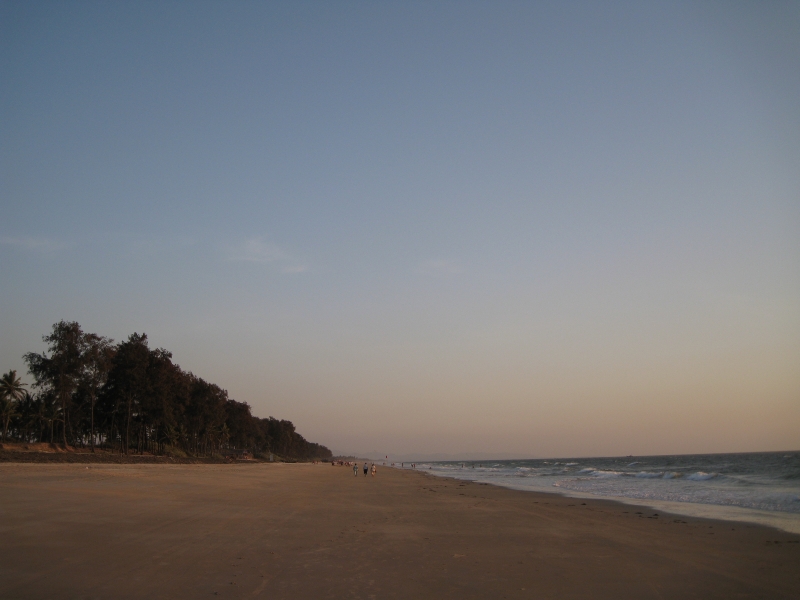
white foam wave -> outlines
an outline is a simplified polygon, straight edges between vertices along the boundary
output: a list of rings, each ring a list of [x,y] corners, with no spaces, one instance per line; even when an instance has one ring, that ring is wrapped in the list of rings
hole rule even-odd
[[[595,470],[591,474],[592,476],[600,478],[614,478],[623,475],[623,473],[615,471]]]
[[[697,481],[705,481],[716,477],[719,475],[716,473],[707,473],[701,471],[694,473],[687,476],[686,479]]]
[[[466,470],[455,464],[444,465],[432,463],[433,471],[459,479],[469,479],[504,485],[512,488],[545,491],[556,491],[579,497],[586,495],[623,498],[645,502],[669,502],[699,506],[736,507],[742,510],[768,511],[783,515],[800,525],[800,488],[798,484],[800,465],[774,465],[759,455],[748,456],[742,458],[696,457],[669,457],[633,462],[633,467],[623,467],[625,460],[603,459],[564,461],[516,461],[485,463],[479,468]]]

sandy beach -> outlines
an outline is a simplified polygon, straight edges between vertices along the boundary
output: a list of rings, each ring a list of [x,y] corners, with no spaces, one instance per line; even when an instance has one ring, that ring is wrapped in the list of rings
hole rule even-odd
[[[379,468],[376,477],[353,476],[352,469],[319,464],[164,465],[32,464],[0,464],[0,596],[5,598],[705,598],[797,598],[800,594],[800,536],[754,525],[680,517],[602,500],[583,500],[432,477],[420,472]]]

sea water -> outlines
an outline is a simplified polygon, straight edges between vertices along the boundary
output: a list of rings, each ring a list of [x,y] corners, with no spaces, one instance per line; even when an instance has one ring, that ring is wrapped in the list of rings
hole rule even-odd
[[[647,506],[679,514],[743,521],[765,524],[800,534],[800,452],[759,453],[557,459],[484,461],[452,461],[417,463],[417,468],[432,474],[493,484],[524,490],[555,492],[575,497],[604,497]]]

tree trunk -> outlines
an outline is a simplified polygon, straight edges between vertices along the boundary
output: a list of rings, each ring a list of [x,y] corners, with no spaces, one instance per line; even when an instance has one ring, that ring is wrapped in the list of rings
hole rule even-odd
[[[114,446],[116,443],[116,437],[115,432],[117,429],[116,421],[117,411],[116,405],[112,413],[111,420],[109,427],[109,438],[108,438],[110,445],[112,451],[114,451]]]
[[[66,397],[62,394],[61,402],[62,406],[62,412],[64,420],[64,426],[62,431],[64,448],[67,449],[66,425],[67,416],[66,411]]]
[[[126,427],[125,446],[125,454],[128,455],[129,443],[130,429],[131,407],[130,400],[128,400],[127,407],[128,408],[127,415]]]
[[[92,393],[91,398],[91,405],[90,409],[91,417],[91,439],[90,437],[91,452],[94,453],[95,451],[95,442],[94,419],[94,413],[95,395],[96,394]]]
[[[65,411],[64,424],[65,430],[65,434],[68,433],[67,439],[72,438],[75,442],[74,433],[71,425],[71,420]],[[68,446],[68,441],[65,445],[65,450]]]

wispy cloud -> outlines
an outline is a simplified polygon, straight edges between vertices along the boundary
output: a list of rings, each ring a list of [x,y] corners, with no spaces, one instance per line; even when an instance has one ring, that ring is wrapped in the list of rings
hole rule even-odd
[[[125,251],[128,257],[135,258],[148,259],[159,256],[165,256],[179,252],[184,249],[193,247],[196,243],[192,238],[185,236],[163,237],[143,237],[125,236]]]
[[[417,270],[417,272],[435,274],[456,274],[463,273],[464,269],[459,265],[453,261],[446,259],[435,259],[433,260],[425,261]]]
[[[66,244],[52,239],[47,238],[21,235],[23,236],[0,236],[0,244],[32,252],[43,254],[52,254],[66,248]]]
[[[300,273],[308,271],[308,267],[295,257],[286,252],[274,243],[266,242],[259,238],[250,238],[240,243],[227,246],[225,252],[228,260],[267,264],[274,264],[282,273]]]

